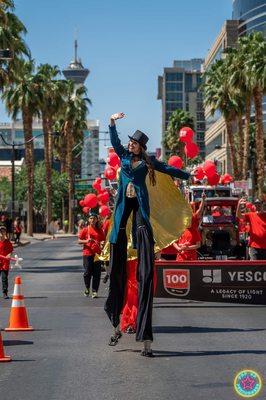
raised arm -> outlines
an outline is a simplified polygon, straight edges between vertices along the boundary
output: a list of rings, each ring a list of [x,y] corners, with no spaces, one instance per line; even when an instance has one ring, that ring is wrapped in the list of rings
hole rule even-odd
[[[190,178],[191,174],[187,172],[177,168],[170,166],[165,163],[158,160],[154,157],[151,157],[151,160],[153,164],[154,168],[154,169],[158,171],[180,179],[187,180]]]
[[[247,200],[245,198],[241,198],[238,203],[236,211],[236,217],[240,219],[244,218],[246,214],[241,211],[242,205],[246,205]]]
[[[110,118],[110,123],[109,127],[110,139],[112,146],[114,149],[116,153],[120,158],[124,155],[126,151],[121,142],[119,138],[117,133],[115,121],[124,117],[124,113],[115,113],[117,114],[113,114]]]

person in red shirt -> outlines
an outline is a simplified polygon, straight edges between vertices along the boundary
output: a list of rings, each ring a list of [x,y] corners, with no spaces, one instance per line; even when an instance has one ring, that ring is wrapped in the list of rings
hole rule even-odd
[[[22,227],[20,218],[16,218],[15,222],[14,223],[14,229],[15,243],[20,244],[20,238],[22,231]]]
[[[88,298],[90,294],[90,290],[91,278],[92,280],[92,298],[98,297],[97,293],[99,288],[101,272],[101,267],[100,263],[96,263],[94,260],[96,254],[101,254],[101,242],[105,240],[104,233],[99,225],[98,214],[91,212],[88,218],[88,225],[80,232],[79,236],[79,244],[83,244],[83,253],[84,279],[85,286],[86,288],[84,294]]]
[[[0,228],[0,255],[7,257],[7,259],[1,258],[0,259],[0,273],[2,277],[2,285],[3,297],[8,300],[8,277],[10,262],[9,257],[10,259],[13,250],[13,246],[7,236],[7,232],[6,227],[2,226]]]
[[[182,261],[197,260],[197,252],[196,250],[200,247],[201,243],[201,236],[198,229],[199,221],[198,217],[194,213],[192,217],[192,222],[190,228],[187,228],[181,236],[178,241],[173,244],[178,252],[176,258],[177,261]]]
[[[245,213],[241,212],[241,208],[246,205],[247,201],[245,198],[239,199],[239,201],[236,213],[239,219],[243,218],[249,225],[249,232],[250,236],[249,243],[249,254],[251,260],[266,260],[266,213],[263,208],[263,203],[258,198],[254,204],[257,210]]]
[[[199,206],[197,210],[192,215],[191,226],[185,230],[179,239],[174,243],[161,251],[161,259],[172,259],[172,254],[176,255],[176,261],[197,260],[197,254],[196,250],[200,247],[201,243],[201,236],[199,230],[199,225],[201,221],[203,213],[205,202],[206,195],[203,191],[201,201]],[[194,208],[192,204],[192,211]]]

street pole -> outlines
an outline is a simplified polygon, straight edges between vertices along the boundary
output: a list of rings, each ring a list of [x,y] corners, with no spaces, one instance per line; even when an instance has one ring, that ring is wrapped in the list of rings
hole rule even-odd
[[[11,217],[12,225],[14,221],[15,209],[15,144],[13,140],[12,144],[11,157]],[[13,229],[12,231],[12,237],[13,235]]]

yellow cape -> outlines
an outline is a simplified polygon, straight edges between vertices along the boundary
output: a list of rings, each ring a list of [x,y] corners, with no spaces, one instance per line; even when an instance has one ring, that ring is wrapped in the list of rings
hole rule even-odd
[[[156,171],[156,185],[152,186],[147,175],[146,182],[149,195],[150,211],[150,221],[152,226],[155,243],[155,252],[158,252],[174,242],[179,238],[186,228],[190,226],[192,214],[191,206],[187,202],[184,197],[174,183],[173,179],[168,175]],[[128,259],[133,259],[137,258],[137,251],[131,247],[132,242],[131,233],[132,218],[131,217],[127,225],[128,245]],[[103,261],[109,260],[110,252],[109,236],[112,228],[112,219],[111,222],[105,245],[99,259]]]

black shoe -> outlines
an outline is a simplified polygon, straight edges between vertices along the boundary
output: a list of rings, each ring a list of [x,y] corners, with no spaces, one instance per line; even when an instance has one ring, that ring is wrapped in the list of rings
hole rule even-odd
[[[141,356],[152,358],[154,358],[154,355],[152,351],[150,351],[142,350],[141,352]]]
[[[122,333],[120,332],[115,333],[114,335],[112,335],[108,344],[110,346],[116,346],[118,342],[118,340],[122,337]]]
[[[103,283],[106,284],[109,278],[109,274],[106,274],[103,279]]]
[[[9,299],[9,297],[7,293],[3,293],[3,298],[5,299]]]

